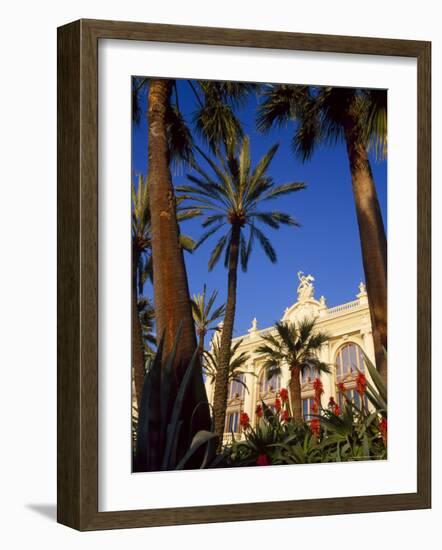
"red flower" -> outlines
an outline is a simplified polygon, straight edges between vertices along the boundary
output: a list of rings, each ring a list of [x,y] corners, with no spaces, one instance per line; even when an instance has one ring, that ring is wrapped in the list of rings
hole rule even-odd
[[[244,428],[246,428],[250,426],[250,420],[248,414],[245,412],[241,412],[240,415],[240,426]]]
[[[324,392],[323,385],[320,379],[321,378],[315,378],[313,383],[313,387],[315,394],[315,401],[319,403],[321,399],[321,397]]]
[[[282,413],[282,420],[286,422],[288,422],[289,418],[289,414],[288,410],[285,409]]]
[[[317,414],[318,412],[318,405],[316,401],[313,401],[312,406],[311,404],[311,409],[312,413]]]
[[[258,404],[256,408],[255,412],[258,418],[261,418],[263,415],[263,410],[262,405]]]
[[[367,383],[365,375],[363,373],[359,372],[356,378],[356,390],[358,394],[362,397],[365,393],[366,391]]]
[[[328,408],[336,415],[340,415],[341,411],[339,406],[334,399],[332,395],[329,399]]]
[[[339,392],[343,394],[345,394],[345,387],[343,382],[340,382],[337,384]]]
[[[261,466],[266,466],[270,465],[270,461],[267,455],[265,454],[260,454],[257,459],[256,461],[256,465]]]
[[[318,418],[313,418],[310,423],[310,428],[313,434],[317,437],[319,437],[320,433],[320,419]]]
[[[381,420],[379,423],[379,429],[381,433],[384,443],[385,445],[387,441],[387,419],[384,417],[383,416]]]
[[[278,398],[275,399],[274,407],[277,413],[279,413],[281,409],[281,400]]]
[[[284,388],[283,387],[280,391],[280,397],[283,403],[286,403],[288,400],[288,390]]]

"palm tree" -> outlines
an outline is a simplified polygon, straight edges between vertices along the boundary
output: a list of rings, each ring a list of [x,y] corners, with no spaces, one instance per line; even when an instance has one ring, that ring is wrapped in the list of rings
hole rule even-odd
[[[258,110],[257,126],[264,132],[272,126],[285,124],[289,121],[295,121],[295,132],[292,144],[294,152],[304,161],[310,158],[316,146],[323,142],[335,143],[338,139],[343,139],[346,146],[352,180],[352,185],[360,236],[363,262],[369,302],[377,367],[386,384],[387,381],[387,365],[385,351],[387,347],[387,242],[379,203],[368,156],[369,147],[374,147],[377,156],[384,157],[387,151],[387,93],[383,90],[374,90],[326,87],[318,88],[306,86],[282,85],[269,85],[264,93],[264,99]]]
[[[192,308],[196,331],[199,341],[199,348],[201,357],[204,351],[205,337],[209,330],[216,330],[217,326],[210,326],[224,315],[225,311],[225,303],[212,310],[219,291],[214,290],[207,301],[206,298],[206,285],[204,285],[202,293],[194,295],[192,301]]]
[[[237,154],[233,150],[227,151],[226,160],[216,151],[217,164],[199,148],[198,150],[213,172],[213,176],[208,175],[200,166],[194,164],[196,175],[189,174],[190,183],[176,188],[187,198],[193,201],[194,207],[206,213],[202,224],[204,228],[210,227],[197,243],[197,247],[222,228],[227,226],[227,230],[218,240],[209,259],[209,270],[212,270],[224,250],[224,263],[228,271],[227,299],[220,346],[220,362],[216,380],[214,398],[215,429],[221,445],[224,427],[228,386],[228,373],[236,305],[237,271],[240,260],[243,271],[247,270],[248,261],[254,242],[258,241],[271,262],[276,262],[276,253],[269,240],[257,224],[261,223],[275,229],[279,228],[281,224],[292,226],[300,225],[290,215],[279,211],[259,211],[259,207],[263,202],[295,192],[305,188],[304,183],[289,183],[277,185],[266,172],[279,146],[275,144],[257,164],[255,168],[251,168],[249,138],[244,138]],[[250,229],[247,244],[244,234],[246,226]]]
[[[239,347],[242,343],[242,339],[232,345],[230,353],[228,376],[228,383],[232,382],[236,382],[243,386],[247,392],[249,391],[247,385],[244,381],[243,376],[246,371],[244,369],[249,359],[249,355],[245,352],[236,355]],[[205,360],[204,365],[204,371],[211,384],[215,383],[220,364],[220,339],[219,338],[214,338],[212,348],[210,351],[205,350],[204,353]],[[253,372],[249,374],[256,376]]]
[[[143,291],[146,280],[153,280],[152,244],[151,235],[151,220],[149,204],[149,194],[147,180],[140,175],[136,186],[132,183],[132,365],[134,381],[134,389],[136,401],[138,402],[144,381],[146,358],[146,345],[153,340],[152,332],[153,318],[155,314],[152,304],[143,297]],[[182,249],[191,252],[196,244],[188,235],[179,234],[179,242]],[[177,216],[179,222],[198,214],[194,211],[189,212],[182,208],[178,200],[177,207]]]
[[[138,179],[138,189],[132,183],[132,307],[132,328],[131,332],[132,346],[132,370],[134,382],[134,387],[135,399],[138,406],[144,381],[145,371],[145,361],[143,333],[140,321],[138,298],[141,295],[144,282],[145,273],[147,275],[151,266],[151,252],[150,215],[148,205],[148,189],[147,182],[142,180],[141,175]]]
[[[297,421],[302,421],[301,377],[307,369],[313,368],[320,372],[330,372],[329,366],[318,359],[317,354],[321,347],[329,338],[325,332],[315,331],[315,319],[304,319],[299,322],[279,322],[275,323],[276,335],[270,334],[262,337],[265,343],[261,344],[255,351],[265,358],[263,368],[265,368],[269,377],[280,374],[283,364],[289,365],[290,372],[289,391],[293,418]]]
[[[155,349],[151,346],[156,346],[156,338],[154,334],[155,311],[151,300],[146,296],[139,297],[137,302],[138,308],[138,314],[141,326],[145,363],[155,355]]]
[[[148,177],[151,200],[152,249],[154,281],[154,299],[156,311],[157,338],[163,338],[164,354],[171,352],[179,327],[181,331],[174,368],[177,380],[181,378],[184,368],[189,362],[197,346],[193,322],[187,276],[182,251],[179,245],[179,229],[176,217],[176,207],[170,167],[175,162],[189,162],[192,158],[192,142],[191,135],[180,112],[176,81],[168,79],[149,79],[137,77],[132,80],[133,114],[135,122],[140,115],[139,102],[140,93],[147,90],[148,146]],[[211,144],[221,140],[225,143],[230,142],[233,134],[225,135],[225,130],[238,126],[232,108],[234,103],[239,101],[248,86],[228,86],[224,83],[207,83],[206,88],[200,85],[203,100],[195,93],[201,104],[200,117],[196,114],[195,123],[201,118],[200,128]],[[201,369],[195,369],[195,375],[185,407],[190,418],[195,405],[207,402]],[[195,431],[209,427],[209,414],[201,406],[194,424]],[[202,116],[209,106],[209,97],[212,116]],[[220,107],[221,102],[224,107],[215,115],[213,107]],[[174,102],[170,99],[174,91]],[[230,97],[230,105],[225,101]]]

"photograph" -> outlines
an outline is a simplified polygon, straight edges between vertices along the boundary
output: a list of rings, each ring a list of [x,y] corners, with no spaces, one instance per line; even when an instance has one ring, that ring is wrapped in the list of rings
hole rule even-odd
[[[176,79],[133,75],[131,81],[132,127],[131,200],[131,312],[132,426],[127,428],[133,473],[191,469],[279,466],[387,459],[387,90],[307,84]]]

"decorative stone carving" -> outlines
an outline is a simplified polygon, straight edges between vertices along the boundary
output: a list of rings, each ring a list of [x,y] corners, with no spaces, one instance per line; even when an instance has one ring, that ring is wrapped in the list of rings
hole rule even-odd
[[[359,294],[358,292],[357,297],[362,305],[363,302],[364,303],[368,303],[368,297],[366,289],[366,285],[361,281],[359,285]]]
[[[312,283],[315,279],[312,275],[305,275],[302,271],[298,271],[298,278],[300,282],[297,289],[298,297],[298,302],[302,302],[310,299],[314,299],[314,287]]]
[[[248,329],[248,333],[252,336],[257,332],[258,328],[257,323],[257,319],[255,318],[257,317],[253,318],[251,327],[252,328]]]

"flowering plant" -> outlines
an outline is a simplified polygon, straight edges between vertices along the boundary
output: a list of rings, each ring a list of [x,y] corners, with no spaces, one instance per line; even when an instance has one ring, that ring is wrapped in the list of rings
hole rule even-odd
[[[284,387],[275,399],[272,407],[263,402],[257,405],[255,412],[256,417],[255,426],[251,425],[247,413],[243,412],[240,413],[240,423],[245,440],[233,440],[232,445],[227,451],[231,464],[236,466],[241,465],[253,465],[260,466],[274,464],[276,459],[275,454],[276,450],[274,446],[283,436],[291,419],[288,400],[288,392]]]
[[[316,379],[314,383],[315,395],[308,421],[296,422],[290,415],[289,405],[281,389],[272,409],[263,402],[256,408],[256,420],[254,428],[249,423],[243,431],[244,441],[233,441],[231,448],[227,448],[227,465],[238,466],[292,464],[301,464],[319,462],[333,462],[386,459],[387,455],[387,410],[386,389],[376,369],[365,355],[365,362],[373,383],[369,382],[363,373],[359,373],[357,380],[357,390],[362,402],[366,399],[373,405],[370,411],[365,407],[359,408],[345,393],[344,384],[338,385],[338,389],[342,397],[342,409],[334,398],[330,398],[327,409],[322,408],[321,401],[323,390],[320,379]]]

